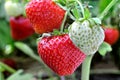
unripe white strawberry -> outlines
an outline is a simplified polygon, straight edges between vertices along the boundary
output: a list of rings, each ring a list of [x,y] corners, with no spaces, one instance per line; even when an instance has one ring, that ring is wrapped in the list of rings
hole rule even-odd
[[[12,16],[15,17],[21,15],[23,12],[23,6],[19,3],[14,2],[10,1],[6,1],[4,7],[5,5],[5,10],[8,16]]]
[[[81,49],[81,51],[82,51],[87,55],[93,54],[97,51],[99,47],[102,43],[104,40],[104,36],[105,38],[104,33],[104,32],[100,25],[95,23],[94,21],[94,24],[91,24],[90,21],[86,20],[82,21],[77,21],[73,22],[69,29],[69,34],[70,38],[77,47]]]

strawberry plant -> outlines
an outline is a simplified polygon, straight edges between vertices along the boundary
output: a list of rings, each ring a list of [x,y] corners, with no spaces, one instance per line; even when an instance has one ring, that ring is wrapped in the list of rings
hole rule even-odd
[[[48,33],[48,35],[43,35],[38,43],[38,52],[40,56],[47,65],[55,72],[60,75],[69,75],[73,73],[75,69],[79,66],[85,56],[86,54],[86,58],[82,66],[82,75],[81,80],[89,80],[89,74],[90,64],[93,56],[102,44],[104,40],[104,32],[101,26],[100,27],[101,21],[109,10],[117,1],[118,0],[111,1],[111,2],[105,9],[99,17],[93,18],[92,19],[91,12],[90,14],[88,7],[89,7],[86,3],[84,8],[83,9],[83,4],[78,0],[68,0],[70,1],[64,0],[53,0],[55,1],[49,0],[31,0],[26,7],[26,12],[27,16],[30,20],[33,26],[36,33],[40,34],[44,33]],[[67,16],[68,17],[70,17],[73,21],[73,23],[72,24],[68,23],[69,26],[66,25]],[[68,32],[65,32],[65,27],[68,28]],[[75,55],[78,55],[77,58],[75,58]],[[58,29],[61,31],[55,30],[53,29]],[[82,17],[80,13],[80,12],[82,12]],[[107,43],[107,47],[111,47],[108,45]],[[78,62],[75,60],[76,59],[78,59]],[[66,33],[70,35],[65,35]],[[79,49],[81,51],[76,51]],[[80,57],[84,56],[83,58]],[[53,32],[53,33],[51,32],[52,30]],[[72,54],[73,58],[71,56]],[[79,61],[80,59],[80,63]]]
[[[14,40],[15,40],[12,44],[12,46],[7,46],[6,50],[4,51],[7,53],[11,53],[13,48],[11,47],[15,47],[39,62],[43,61],[46,68],[46,65],[59,76],[62,76],[60,79],[64,78],[63,76],[67,76],[73,74],[76,69],[82,64],[81,80],[89,80],[90,69],[91,61],[94,55],[97,51],[103,56],[104,56],[107,52],[112,50],[110,45],[107,43],[106,34],[107,34],[107,30],[101,27],[102,21],[105,16],[113,5],[118,1],[116,0],[112,0],[105,9],[101,11],[101,14],[96,17],[93,17],[92,13],[90,11],[91,5],[90,7],[87,3],[83,4],[81,0],[29,0],[29,3],[25,6],[26,2],[28,2],[28,0],[21,0],[23,1],[15,0],[6,0],[4,7],[7,14],[10,18],[10,25],[11,35]],[[6,70],[10,72],[10,73],[14,73],[13,75],[7,78],[7,80],[29,80],[33,78],[33,75],[29,74],[24,74],[22,70],[17,71],[3,63],[4,62],[0,62],[0,73],[2,76],[2,80],[4,80],[4,76],[3,76],[2,72]],[[21,43],[21,39],[22,41],[26,39],[34,33],[34,30],[40,37],[37,42],[37,51],[39,55],[38,57],[31,48],[22,42]],[[114,40],[114,42],[110,43],[111,45],[115,43],[117,40],[117,36]],[[118,36],[117,31],[115,32],[111,32]],[[48,72],[51,76],[52,74]],[[35,38],[32,39],[35,41]],[[104,42],[104,38],[105,40],[106,42]]]

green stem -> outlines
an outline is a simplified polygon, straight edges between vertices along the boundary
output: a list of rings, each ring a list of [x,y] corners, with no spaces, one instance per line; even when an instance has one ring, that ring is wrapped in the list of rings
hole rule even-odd
[[[79,5],[81,9],[83,17],[84,19],[85,17],[85,12],[81,1],[77,0],[76,1]]]
[[[1,71],[0,73],[0,80],[5,80],[4,77],[3,73]]]
[[[7,65],[1,62],[0,61],[0,65],[4,68],[6,68],[4,69],[11,73],[15,73],[17,71]]]
[[[82,65],[82,69],[81,80],[89,80],[90,72],[90,67],[93,55],[88,55]]]
[[[99,17],[101,20],[105,17],[103,16],[107,16],[106,15],[113,5],[115,5],[115,3],[119,0],[112,0],[110,3],[104,10]]]
[[[70,10],[66,11],[64,18],[61,25],[60,32],[62,33],[64,29],[65,22],[67,18],[67,16],[69,12],[69,11]]]

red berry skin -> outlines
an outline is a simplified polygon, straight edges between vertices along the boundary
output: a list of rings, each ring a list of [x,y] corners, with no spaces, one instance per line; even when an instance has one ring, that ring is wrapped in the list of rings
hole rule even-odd
[[[105,38],[105,40],[103,40],[111,45],[114,45],[117,41],[119,38],[119,33],[118,29],[114,28],[104,28]]]
[[[17,18],[13,17],[12,18],[11,16],[10,21],[11,35],[14,40],[23,40],[27,38],[33,34],[34,32],[34,30],[29,20],[30,19],[25,18],[20,16],[21,17],[15,17]]]
[[[70,75],[75,71],[78,66],[82,63],[86,56],[86,55],[79,50],[72,42],[67,34],[63,34],[65,35],[54,36],[48,37],[44,37],[38,44],[38,52],[44,62],[56,73],[61,76]]]
[[[17,69],[17,66],[16,61],[10,58],[6,58],[1,60],[0,61],[2,62],[10,67],[14,69]],[[11,75],[11,73],[7,71],[4,71],[3,73],[5,77],[7,77]]]
[[[39,34],[45,33],[53,31],[53,29],[59,29],[63,20],[65,13],[66,12],[51,0],[31,0],[26,7],[26,14],[29,19],[33,25],[35,32]]]
[[[16,63],[13,59],[3,59],[2,62],[7,65],[15,69],[17,68]]]

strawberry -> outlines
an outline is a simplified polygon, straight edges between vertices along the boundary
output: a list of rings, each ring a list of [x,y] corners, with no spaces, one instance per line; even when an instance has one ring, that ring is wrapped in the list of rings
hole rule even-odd
[[[40,34],[53,31],[53,29],[59,29],[63,20],[65,13],[66,12],[51,0],[31,0],[27,6],[26,7],[26,12],[27,16],[30,20],[33,25],[34,29],[36,33]]]
[[[8,16],[12,16],[15,17],[21,15],[23,13],[23,9],[24,9],[20,3],[13,2],[9,0],[10,1],[6,1],[4,7],[5,5],[5,10]]]
[[[99,47],[102,43],[104,39],[104,33],[103,29],[99,26],[99,24],[94,23],[96,24],[92,24],[87,20],[83,20],[85,21],[77,21],[73,22],[71,26],[69,28],[69,34],[70,38],[77,47],[81,49],[81,51],[85,53],[87,55],[93,54],[97,51]]]
[[[6,59],[8,58],[4,59],[3,58],[2,62],[11,67],[15,69],[16,69],[17,65],[16,67],[16,62],[12,59]]]
[[[11,34],[13,38],[13,39],[18,40],[23,40],[32,35],[34,32],[33,28],[29,20],[30,19],[25,18],[21,16],[18,17],[14,18],[16,17],[11,17],[10,20]]]
[[[0,61],[2,62],[10,67],[14,69],[17,69],[17,65],[15,61],[16,60],[14,60],[10,58],[6,58]],[[3,73],[4,73],[5,77],[7,77],[11,75],[11,73],[9,73],[9,72],[5,70]]]
[[[104,41],[110,44],[111,45],[115,44],[117,41],[119,37],[119,33],[118,29],[114,28],[109,28],[111,27],[105,28],[104,26],[105,39]]]
[[[64,35],[55,36],[51,36],[42,38],[40,42],[39,40],[38,47],[38,52],[44,62],[56,73],[62,76],[65,75],[69,75],[73,73],[78,66],[82,63],[86,56],[86,55],[77,48],[72,42],[67,34],[62,34]]]

